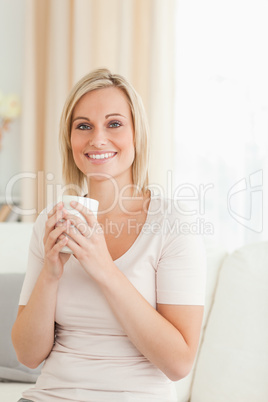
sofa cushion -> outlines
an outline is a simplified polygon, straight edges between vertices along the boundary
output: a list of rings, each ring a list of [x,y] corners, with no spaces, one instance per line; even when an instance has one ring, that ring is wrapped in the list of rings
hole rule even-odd
[[[40,372],[40,366],[36,369],[29,369],[18,362],[11,340],[11,333],[12,327],[17,315],[18,307],[18,303],[20,292],[25,274],[21,274],[0,274],[0,331],[1,335],[0,348],[0,381],[12,381],[31,382],[35,382]]]
[[[262,242],[246,246],[236,251],[225,260],[222,267],[214,303],[209,317],[204,340],[197,363],[192,391],[191,402],[250,402],[254,401],[267,402],[268,390],[268,305],[268,242]]]
[[[20,223],[16,222],[12,223],[6,222],[5,223],[1,222],[0,225],[0,254],[1,258],[0,269],[0,274],[5,273],[25,273],[27,265],[28,252],[29,246],[33,225],[32,223]]]
[[[204,335],[204,331],[207,321],[213,302],[219,274],[224,259],[227,255],[226,251],[221,247],[217,246],[214,242],[208,242],[206,239],[207,268],[206,289],[206,293],[204,311],[204,315],[201,332],[199,349],[201,349]],[[194,375],[195,367],[195,363],[189,375],[182,379],[176,382],[176,389],[178,397],[178,402],[188,402],[190,396],[192,380]]]

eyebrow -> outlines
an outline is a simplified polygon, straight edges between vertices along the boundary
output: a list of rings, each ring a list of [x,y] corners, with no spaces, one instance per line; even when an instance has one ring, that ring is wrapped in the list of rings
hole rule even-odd
[[[104,117],[107,119],[108,117],[115,116],[120,116],[126,118],[124,115],[117,113],[110,113],[112,114],[108,114]]]
[[[77,120],[85,120],[89,121],[91,120],[86,117],[79,116],[72,120],[72,122],[73,122]]]
[[[124,115],[117,113],[111,113],[106,115],[105,114],[105,119],[106,119],[112,116],[120,116],[126,118]],[[72,120],[72,122],[73,122],[77,120],[82,120],[80,119],[90,121],[90,119],[86,117],[79,116]]]

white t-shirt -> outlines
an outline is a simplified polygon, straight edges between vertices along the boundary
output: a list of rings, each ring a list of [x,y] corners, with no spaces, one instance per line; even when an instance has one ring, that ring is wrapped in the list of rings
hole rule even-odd
[[[158,401],[167,402],[176,401],[176,394],[174,385],[165,375],[137,350],[128,338],[98,286],[84,270],[72,255],[66,264],[59,284],[56,311],[56,337],[54,346],[43,367],[35,387],[23,392],[23,397],[38,402],[69,401],[82,402],[113,401],[117,402],[126,401]],[[205,250],[202,236],[196,233],[191,233],[195,218],[184,215],[176,202],[156,196],[152,196],[145,223],[139,235],[131,247],[119,258],[114,261],[116,265],[150,304],[156,309],[156,303],[183,305],[203,305],[205,293],[206,261]],[[28,267],[20,298],[19,305],[26,305],[42,268],[44,259],[44,249],[43,240],[47,215],[45,209],[36,220],[30,245]]]

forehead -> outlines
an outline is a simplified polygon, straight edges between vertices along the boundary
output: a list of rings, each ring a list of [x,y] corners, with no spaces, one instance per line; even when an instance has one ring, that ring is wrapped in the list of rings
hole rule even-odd
[[[130,108],[127,97],[124,92],[120,89],[116,87],[108,87],[94,90],[87,93],[80,98],[75,107],[73,112],[74,116],[78,113],[102,113],[106,114],[113,113],[118,113],[127,114],[129,117],[131,114]]]

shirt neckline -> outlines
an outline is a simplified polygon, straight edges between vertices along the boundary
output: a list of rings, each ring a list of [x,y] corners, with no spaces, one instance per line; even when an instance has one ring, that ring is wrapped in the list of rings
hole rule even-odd
[[[139,242],[143,235],[143,227],[149,223],[151,209],[152,207],[152,200],[154,199],[153,194],[151,190],[149,190],[150,192],[150,200],[149,204],[145,221],[137,237],[131,245],[126,251],[126,252],[121,255],[121,256],[114,260],[112,261],[115,263],[122,259],[123,258],[127,255],[132,252],[132,250],[137,246],[135,245]]]

